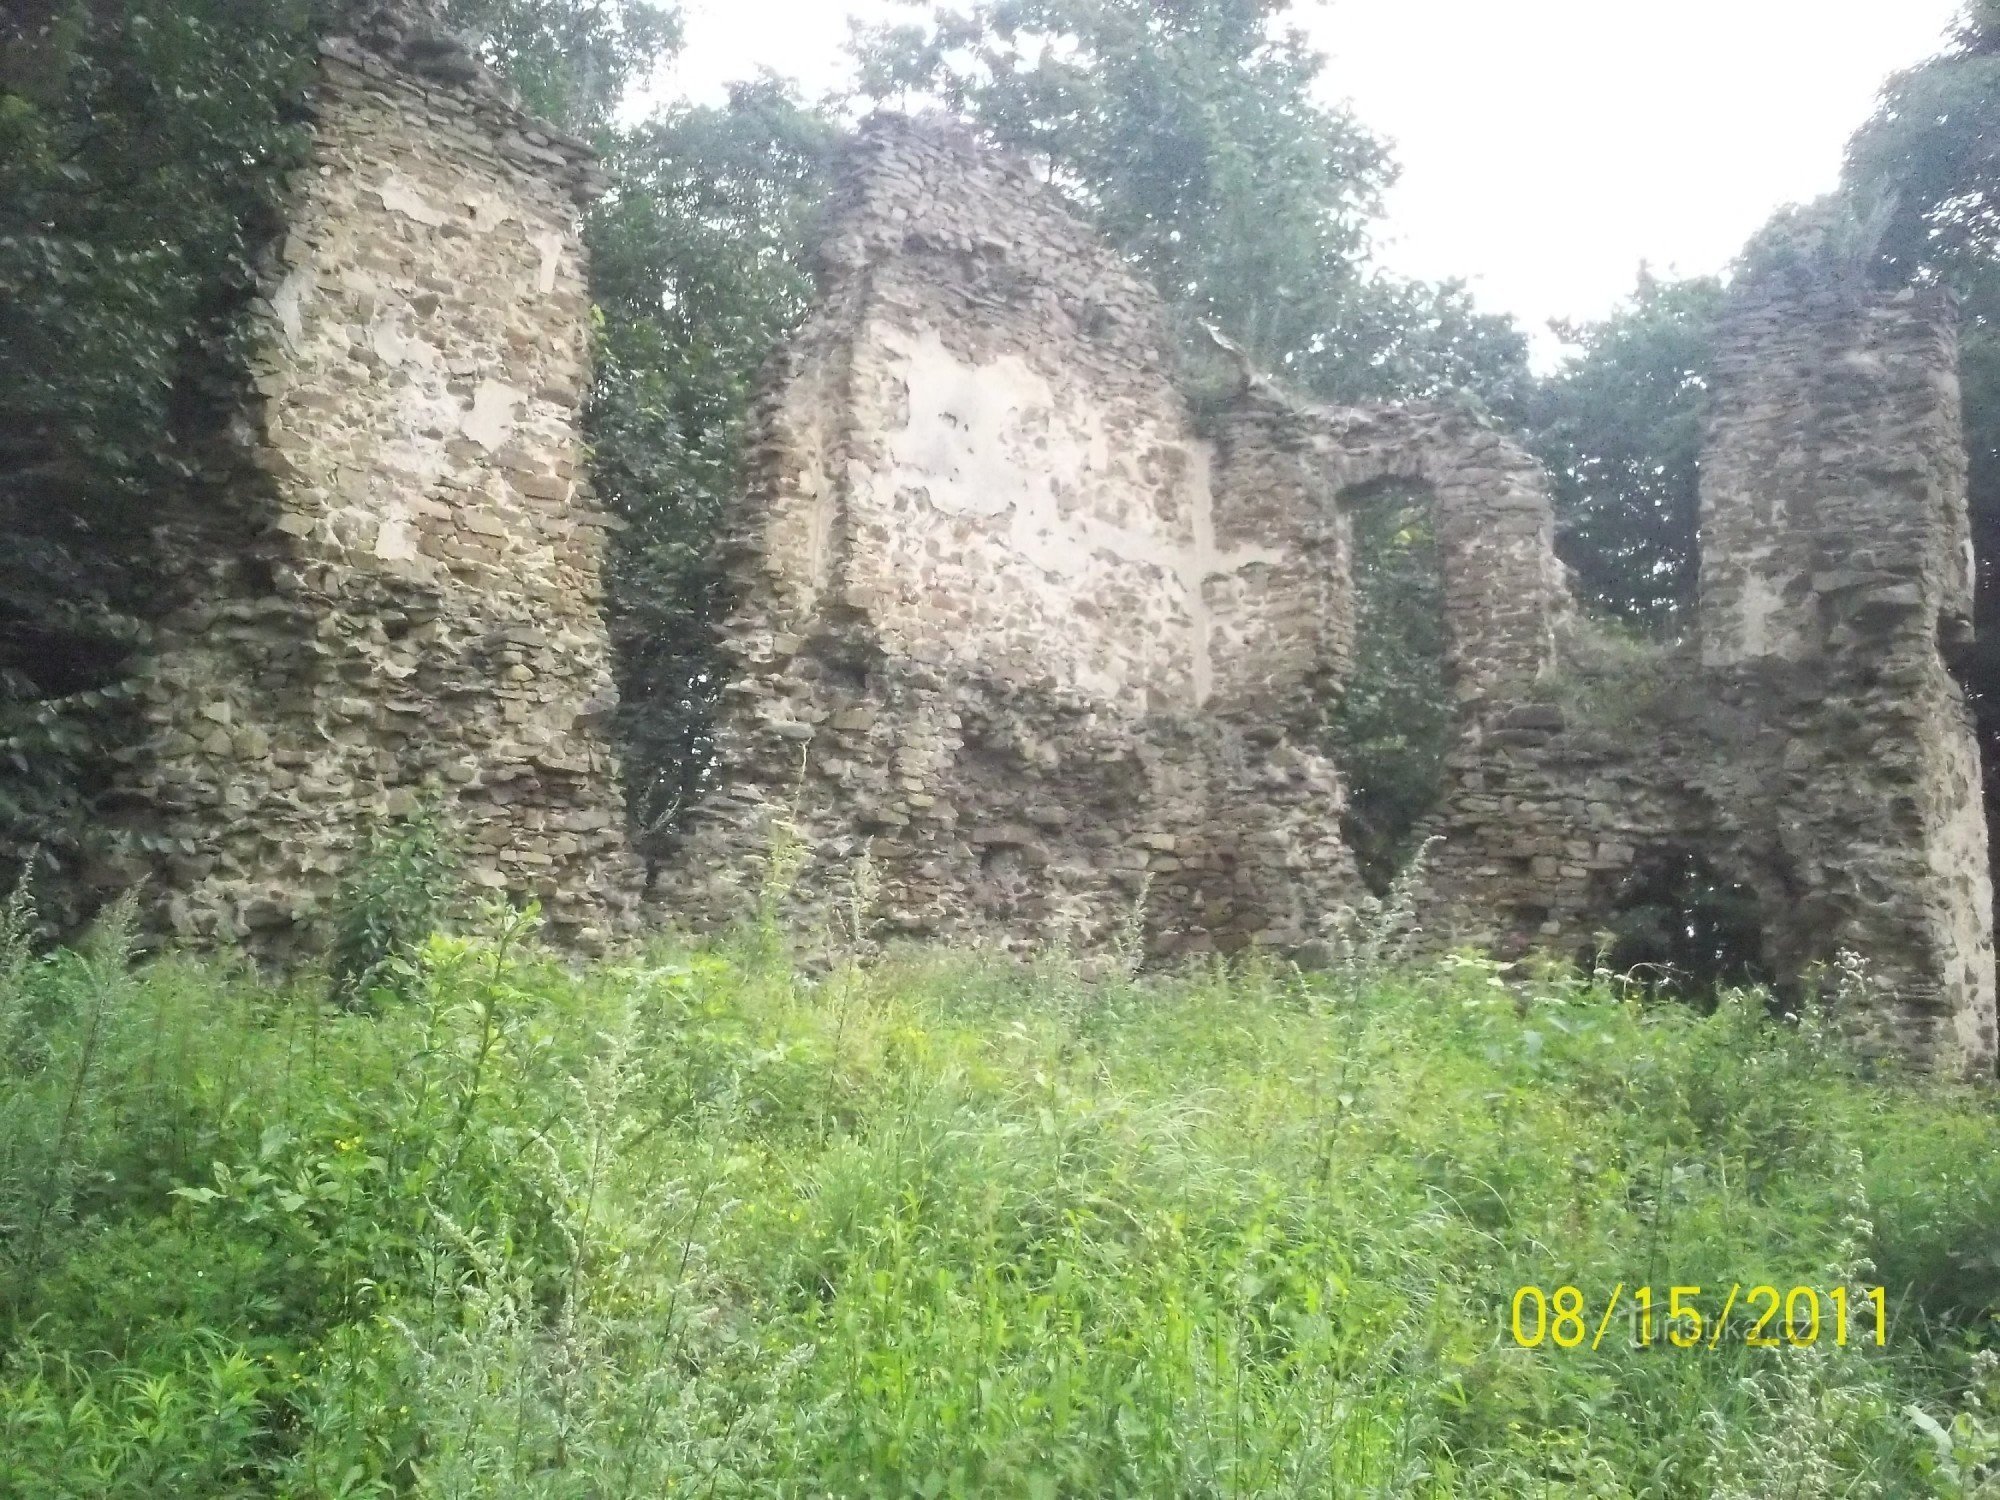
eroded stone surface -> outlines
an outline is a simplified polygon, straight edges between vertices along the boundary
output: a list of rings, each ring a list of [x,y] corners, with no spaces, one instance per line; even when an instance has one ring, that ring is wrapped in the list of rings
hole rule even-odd
[[[872,941],[901,934],[1141,947],[1157,956],[1262,946],[1307,955],[1362,892],[1339,827],[1347,796],[1319,717],[1353,665],[1350,498],[1378,484],[1417,486],[1432,498],[1461,731],[1418,914],[1429,942],[1586,950],[1637,865],[1684,851],[1756,893],[1769,966],[1790,977],[1848,947],[1871,961],[1880,987],[1856,1028],[1928,1065],[1990,1068],[1995,1050],[1991,894],[1970,720],[1946,663],[1968,634],[1971,574],[1949,309],[1786,273],[1737,290],[1723,346],[1704,481],[1698,637],[1598,681],[1596,709],[1563,690],[1581,632],[1555,556],[1546,481],[1517,443],[1455,407],[1316,408],[1246,372],[1235,398],[1199,422],[1178,392],[1157,296],[1027,173],[944,122],[879,121],[864,130],[847,163],[821,251],[819,307],[777,364],[754,425],[747,492],[731,542],[721,776],[657,883],[666,916],[703,927],[742,920],[769,887],[781,907]],[[626,918],[633,894],[616,774],[601,731],[611,692],[597,592],[600,531],[577,446],[588,320],[575,210],[599,185],[581,146],[537,127],[418,13],[382,4],[326,46],[317,143],[269,289],[267,350],[239,436],[257,471],[205,523],[167,538],[196,587],[163,627],[144,691],[150,734],[111,808],[143,851],[176,932],[286,953],[310,934],[368,816],[407,812],[441,788],[483,886],[542,898],[564,939],[590,947]]]
[[[1587,951],[1636,858],[1648,851],[1692,854],[1755,895],[1768,971],[1787,982],[1847,949],[1868,961],[1877,990],[1866,1012],[1846,1018],[1867,1043],[1939,1067],[1989,1072],[1995,1056],[1992,902],[1976,745],[1965,695],[1948,670],[1947,654],[1970,636],[1971,568],[1953,317],[1940,299],[1874,296],[1793,271],[1736,288],[1723,334],[1703,470],[1700,595],[1696,639],[1629,680],[1639,698],[1605,723],[1528,702],[1472,729],[1454,757],[1424,916],[1442,939]]]
[[[790,348],[763,408],[733,569],[737,607],[724,643],[733,665],[722,729],[723,789],[698,811],[686,847],[660,880],[670,914],[705,925],[742,917],[774,822],[796,829],[795,901],[871,931],[1103,943],[1130,929],[1156,954],[1310,945],[1361,892],[1339,828],[1346,790],[1319,742],[1324,687],[1344,675],[1352,652],[1351,528],[1336,498],[1348,488],[1400,477],[1436,488],[1445,566],[1469,603],[1454,621],[1452,652],[1468,702],[1547,659],[1563,602],[1543,479],[1517,447],[1463,413],[1414,409],[1334,411],[1297,403],[1257,379],[1204,431],[1176,389],[1158,297],[1018,165],[981,152],[948,123],[881,120],[868,127],[848,164],[822,254],[822,305]]]
[[[279,955],[309,938],[366,819],[437,800],[465,846],[476,886],[542,900],[558,939],[592,948],[626,917],[635,899],[616,769],[601,729],[612,695],[597,573],[603,525],[580,469],[578,407],[586,380],[588,310],[578,213],[601,183],[585,149],[538,126],[419,12],[379,5],[323,44],[312,165],[300,175],[269,298],[268,341],[239,439],[261,475],[196,531],[168,541],[192,579],[187,605],[162,622],[144,693],[150,734],[116,803],[165,901],[167,926],[186,939],[238,939]]]
[[[1249,375],[1227,409],[1198,425],[1175,390],[1156,298],[1020,167],[981,152],[949,124],[882,120],[866,129],[846,171],[823,253],[821,303],[768,387],[733,557],[722,778],[659,884],[671,916],[724,925],[751,909],[781,827],[783,902],[870,937],[899,933],[1105,943],[1132,929],[1156,955],[1262,945],[1306,953],[1360,889],[1339,829],[1346,794],[1316,717],[1351,668],[1355,632],[1347,498],[1378,484],[1417,486],[1432,496],[1460,730],[1419,915],[1429,942],[1584,951],[1646,859],[1690,853],[1757,894],[1769,966],[1788,977],[1852,948],[1873,962],[1880,991],[1856,1027],[1930,1065],[1991,1066],[1994,980],[1983,824],[1966,705],[1944,662],[1970,610],[1954,352],[1941,306],[1861,297],[1811,280],[1740,288],[1725,345],[1706,467],[1700,639],[1598,680],[1599,712],[1563,705],[1564,641],[1582,638],[1555,553],[1546,479],[1516,443],[1455,408],[1314,408]]]

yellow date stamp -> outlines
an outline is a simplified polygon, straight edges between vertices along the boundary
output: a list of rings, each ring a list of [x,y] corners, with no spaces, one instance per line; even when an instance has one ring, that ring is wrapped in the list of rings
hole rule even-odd
[[[1518,1348],[1598,1349],[1622,1311],[1633,1348],[1717,1349],[1727,1338],[1753,1348],[1808,1347],[1826,1340],[1842,1348],[1851,1341],[1886,1345],[1887,1301],[1884,1287],[1847,1288],[1732,1284],[1714,1312],[1721,1289],[1695,1285],[1626,1287],[1621,1281],[1598,1308],[1577,1286],[1522,1285],[1512,1299],[1507,1331]]]

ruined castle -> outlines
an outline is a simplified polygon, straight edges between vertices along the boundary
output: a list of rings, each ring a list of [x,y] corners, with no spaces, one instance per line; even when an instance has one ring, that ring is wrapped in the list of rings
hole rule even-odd
[[[1972,582],[1952,316],[1942,300],[1879,296],[1796,269],[1735,290],[1704,464],[1696,645],[1653,663],[1617,729],[1578,715],[1547,690],[1580,623],[1559,563],[1546,476],[1514,440],[1457,407],[1314,407],[1247,373],[1232,401],[1199,419],[1177,387],[1163,309],[1151,289],[1027,173],[948,123],[881,119],[851,149],[820,251],[820,304],[775,371],[759,416],[732,567],[721,787],[696,814],[663,893],[681,918],[715,924],[743,911],[775,837],[786,844],[797,905],[862,914],[877,933],[1109,943],[1135,921],[1151,954],[1313,949],[1366,896],[1341,835],[1344,779],[1324,748],[1321,704],[1348,676],[1356,643],[1350,500],[1386,483],[1419,486],[1432,503],[1459,733],[1415,915],[1428,945],[1586,952],[1637,866],[1688,852],[1751,893],[1769,969],[1792,977],[1848,948],[1874,964],[1879,994],[1861,1029],[1930,1064],[1987,1068],[1995,1052],[1991,889],[1973,729],[1945,654],[1969,632]]]
[[[819,304],[773,370],[755,420],[746,494],[730,539],[720,777],[651,892],[663,920],[717,927],[767,893],[861,935],[1140,944],[1158,958],[1256,948],[1310,955],[1365,896],[1341,832],[1346,790],[1321,722],[1355,655],[1352,499],[1386,483],[1420,487],[1433,505],[1459,732],[1416,915],[1426,943],[1586,949],[1634,869],[1663,851],[1690,851],[1753,894],[1768,962],[1793,975],[1847,947],[1869,955],[1881,986],[1862,1029],[1930,1065],[1990,1069],[1995,1049],[1991,894],[1975,742],[1948,656],[1969,628],[1971,580],[1951,310],[1780,272],[1735,291],[1704,469],[1697,641],[1655,663],[1614,730],[1550,692],[1577,629],[1543,473],[1510,437],[1460,407],[1313,407],[1245,369],[1232,398],[1198,415],[1175,380],[1174,348],[1157,295],[1029,174],[946,122],[879,119],[850,147],[819,251]],[[265,350],[239,436],[256,477],[146,668],[148,733],[116,801],[175,933],[284,951],[309,935],[368,818],[443,795],[483,887],[543,901],[559,940],[589,950],[634,922],[638,889],[605,722],[611,696],[597,572],[603,531],[578,444],[589,318],[577,214],[602,185],[583,147],[530,120],[445,38],[389,7],[323,45],[313,167],[301,177],[264,314]]]

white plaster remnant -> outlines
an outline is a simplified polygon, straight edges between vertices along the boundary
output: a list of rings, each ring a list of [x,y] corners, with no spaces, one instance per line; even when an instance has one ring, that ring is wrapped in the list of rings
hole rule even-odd
[[[564,237],[553,231],[534,235],[532,242],[540,253],[540,263],[537,276],[537,290],[545,295],[555,290]]]
[[[497,194],[467,191],[460,195],[459,204],[465,210],[470,222],[469,227],[480,234],[490,232],[508,219],[518,216]]]
[[[886,326],[877,330],[906,396],[907,423],[887,436],[891,467],[882,475],[856,465],[849,481],[880,504],[891,495],[918,495],[943,516],[995,523],[984,531],[1001,549],[993,589],[1037,595],[1050,617],[1070,620],[1073,644],[1089,634],[1075,606],[1087,602],[1107,568],[1149,570],[1170,581],[1165,624],[1174,636],[1167,653],[1186,664],[1196,705],[1206,702],[1214,686],[1206,581],[1255,565],[1279,563],[1284,555],[1275,548],[1249,547],[1226,551],[1216,547],[1208,453],[1201,443],[1184,444],[1183,479],[1172,510],[1185,519],[1163,526],[1133,497],[1150,498],[1129,452],[1115,452],[1102,409],[1073,394],[1065,399],[1026,359],[1010,354],[976,365],[954,355],[935,328],[925,327],[913,336]],[[1076,662],[1076,687],[1117,698],[1132,686],[1113,672]],[[1146,620],[1108,620],[1095,629],[1148,635]],[[1149,528],[1125,524],[1126,518],[1155,521]]]
[[[1726,612],[1720,606],[1711,612],[1711,627],[1702,639],[1702,660],[1708,667],[1721,667],[1764,658],[1796,660],[1806,654],[1807,646],[1799,631],[1796,608],[1787,602],[1784,589],[1790,570],[1776,563],[1776,554],[1768,549],[1746,550],[1734,598]]]
[[[426,340],[405,330],[398,320],[383,315],[370,325],[368,332],[370,346],[378,356],[391,365],[410,365],[433,371],[442,370],[444,362],[441,352]]]
[[[464,435],[490,451],[498,450],[512,434],[518,419],[519,408],[526,400],[526,394],[499,381],[484,380],[476,388],[471,409],[464,414],[461,425]]]
[[[375,190],[386,209],[433,228],[441,226],[451,217],[394,173],[390,171]]]
[[[373,557],[387,561],[405,561],[413,559],[418,555],[418,550],[406,520],[399,515],[393,515],[381,521],[372,550]]]
[[[1210,451],[1170,375],[1158,298],[1125,262],[1031,183],[985,157],[955,125],[883,120],[869,126],[826,234],[824,298],[789,350],[760,412],[744,518],[752,543],[731,564],[743,607],[730,621],[723,777],[655,886],[680,920],[725,922],[739,905],[755,833],[782,798],[809,854],[790,891],[815,908],[850,851],[865,850],[881,878],[861,911],[867,937],[972,936],[1023,946],[1069,932],[1087,946],[1139,925],[1152,955],[1299,947],[1323,914],[1352,904],[1359,881],[1341,835],[1344,795],[1336,769],[1288,703],[1325,630],[1298,542],[1321,518],[1287,468],[1292,448],[1254,438]]]
[[[316,274],[310,265],[292,268],[272,292],[271,305],[287,349],[295,354],[301,347],[304,335],[304,306],[317,288]]]

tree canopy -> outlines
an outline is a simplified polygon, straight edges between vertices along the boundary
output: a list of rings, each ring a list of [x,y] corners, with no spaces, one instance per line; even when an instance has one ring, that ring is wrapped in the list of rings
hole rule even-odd
[[[965,11],[939,5],[917,22],[863,29],[856,37],[862,99],[906,105],[932,100],[977,123],[996,143],[1023,152],[1155,282],[1190,335],[1201,320],[1222,328],[1262,367],[1327,400],[1438,394],[1470,388],[1498,405],[1517,404],[1526,387],[1526,346],[1510,320],[1478,313],[1460,284],[1426,284],[1388,275],[1369,263],[1369,230],[1396,175],[1387,146],[1351,114],[1319,97],[1326,59],[1288,19],[1288,0],[988,0]]]
[[[608,128],[621,101],[679,49],[682,37],[680,6],[658,0],[448,0],[445,13],[448,23],[473,39],[486,62],[506,76],[531,111],[572,131],[597,132]]]
[[[0,558],[0,850],[39,845],[46,860],[73,860],[104,772],[102,752],[119,738],[125,663],[161,600],[149,549],[151,530],[174,505],[191,502],[213,444],[217,410],[241,372],[258,253],[277,227],[285,174],[301,161],[306,142],[301,101],[316,14],[305,2],[244,6],[228,0],[125,0],[119,4],[57,3],[13,9],[0,23],[0,522],[10,541]]]
[[[712,672],[713,621],[719,601],[711,550],[737,482],[740,442],[757,372],[780,337],[804,315],[811,287],[802,264],[836,132],[776,79],[735,86],[723,108],[678,108],[622,137],[608,159],[618,184],[588,224],[594,293],[600,312],[595,388],[587,414],[599,493],[624,524],[609,558],[609,580],[635,830],[648,845],[699,786],[709,760],[707,721],[716,685]]]
[[[1683,618],[1694,599],[1700,458],[1714,323],[1723,293],[1715,278],[1665,281],[1642,272],[1633,296],[1616,315],[1599,323],[1564,328],[1571,358],[1538,392],[1533,411],[1534,445],[1551,472],[1560,523],[1559,547],[1589,605],[1645,628],[1668,631]]]

